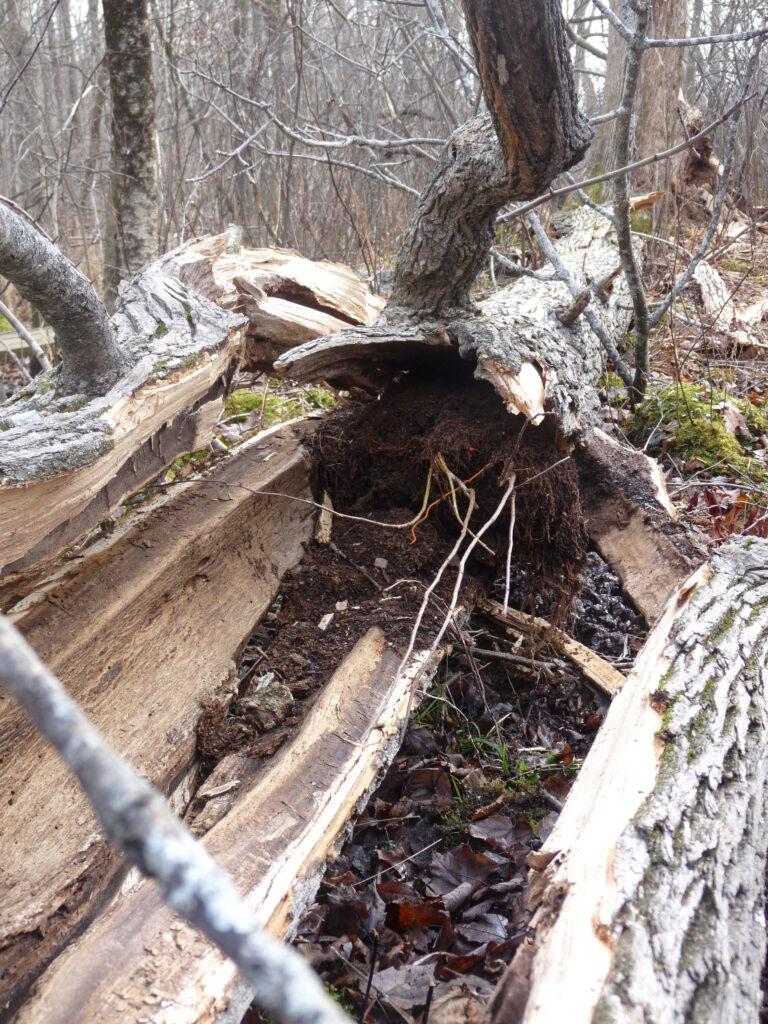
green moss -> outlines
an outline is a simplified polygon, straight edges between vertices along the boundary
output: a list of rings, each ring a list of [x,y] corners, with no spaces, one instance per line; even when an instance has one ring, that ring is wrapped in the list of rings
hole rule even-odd
[[[162,370],[169,363],[169,358],[163,358],[156,363],[148,378],[150,382],[159,378],[162,374]]]
[[[630,224],[633,231],[638,231],[644,233],[650,233],[652,226],[652,218],[650,210],[646,209],[637,210],[630,213]]]
[[[9,332],[13,330],[8,320],[4,317],[0,315],[0,333]]]
[[[724,464],[759,481],[768,480],[768,473],[763,465],[751,457],[751,449],[757,438],[768,431],[768,415],[765,410],[746,400],[733,398],[706,383],[701,385],[677,384],[662,388],[650,389],[645,402],[637,410],[627,425],[631,438],[640,447],[644,446],[652,432],[659,426],[665,430],[664,441],[667,451],[688,461],[699,461],[707,466]],[[724,424],[723,411],[725,402],[731,403],[744,417],[751,438],[729,432]],[[661,445],[651,446],[651,451],[658,450]]]
[[[264,424],[268,425],[289,420],[309,413],[331,409],[338,403],[332,393],[321,387],[314,386],[289,395],[282,395],[279,391],[267,393],[265,402],[263,390],[254,390],[240,389],[233,392],[227,398],[225,409],[227,417],[244,417],[264,409]],[[282,383],[276,380],[273,385],[279,389]]]
[[[191,307],[188,303],[184,303],[183,307],[186,318],[192,334],[194,336],[196,332],[196,324],[193,317]]]
[[[88,398],[79,395],[78,397],[69,402],[63,402],[58,411],[63,412],[74,412],[84,407],[88,402]]]
[[[339,1004],[341,1008],[351,1015],[355,1014],[355,1008],[353,1004],[346,995],[346,990],[331,983],[325,983],[326,990],[332,999]]]
[[[722,269],[731,272],[746,274],[753,274],[756,270],[751,264],[736,260],[725,260],[722,264]]]
[[[187,368],[193,367],[198,363],[200,358],[199,353],[192,353],[183,360],[183,366]]]
[[[623,381],[619,375],[611,371],[606,370],[601,375],[598,381],[598,386],[605,389],[616,390],[624,389],[625,386]]]
[[[164,322],[159,321],[153,335],[153,339],[158,339],[163,337],[168,334],[168,327]]]

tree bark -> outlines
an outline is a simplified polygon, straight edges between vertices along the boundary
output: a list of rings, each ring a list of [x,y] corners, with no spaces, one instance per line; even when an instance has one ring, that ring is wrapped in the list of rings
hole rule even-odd
[[[566,1004],[570,1024],[628,1024],[639,1021],[702,1024],[757,1020],[761,1000],[760,981],[765,955],[764,883],[768,832],[768,700],[765,661],[768,649],[768,542],[743,537],[730,543],[673,596],[609,713],[553,832],[532,860],[531,891],[536,910],[532,930],[498,989],[491,1006],[491,1020],[544,1024],[559,1019]]]
[[[155,101],[147,4],[146,0],[102,0],[112,105],[112,156],[111,193],[116,265],[105,267],[105,294],[108,307],[112,308],[119,280],[133,275],[157,257],[159,219],[156,140],[155,135]]]
[[[646,50],[642,59],[638,89],[635,123],[635,158],[639,159],[672,147],[679,132],[677,110],[683,79],[684,47],[662,47]],[[686,33],[686,0],[653,0],[647,33],[653,38],[683,38]],[[634,182],[639,191],[648,192],[669,189],[672,164],[667,160],[638,170],[634,174]],[[654,210],[654,218],[662,218],[669,213],[661,208]]]
[[[125,357],[118,344],[106,311],[88,280],[61,253],[46,237],[6,206],[0,202],[0,272],[12,282],[21,296],[35,306],[55,330],[63,358],[58,385],[62,392],[93,395],[104,394],[118,378],[125,366]]]
[[[300,381],[331,380],[344,387],[376,388],[401,369],[426,364],[452,364],[491,382],[512,414],[524,414],[536,424],[546,421],[559,436],[569,439],[581,431],[590,432],[597,403],[596,383],[603,364],[600,342],[580,315],[569,327],[556,313],[573,306],[572,294],[563,282],[524,277],[483,301],[474,311],[452,309],[430,317],[390,304],[371,326],[345,330],[294,348],[274,362],[277,373]],[[606,333],[618,342],[629,324],[628,295],[622,278],[606,294],[589,290],[591,284],[612,275],[620,262],[608,221],[584,207],[571,213],[571,230],[557,242],[556,251],[572,278],[580,285],[597,312]]]
[[[463,5],[491,118],[480,116],[456,130],[413,214],[397,257],[395,284],[390,304],[428,314],[455,307],[468,308],[470,287],[487,258],[493,238],[496,211],[511,199],[529,199],[543,192],[553,179],[582,158],[593,136],[588,123],[579,109],[560,1],[510,3],[499,0],[484,0]]]

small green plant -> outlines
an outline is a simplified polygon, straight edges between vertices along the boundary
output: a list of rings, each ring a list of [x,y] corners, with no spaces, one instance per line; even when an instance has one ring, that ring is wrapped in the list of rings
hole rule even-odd
[[[338,987],[329,982],[325,984],[326,990],[332,999],[343,1009],[350,1015],[354,1014],[354,1006],[347,995],[346,989]]]

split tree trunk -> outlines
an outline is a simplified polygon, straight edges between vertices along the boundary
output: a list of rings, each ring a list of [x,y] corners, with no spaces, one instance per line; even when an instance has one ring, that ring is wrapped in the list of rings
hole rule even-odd
[[[177,485],[139,510],[14,608],[10,618],[114,747],[165,793],[176,791],[176,808],[186,807],[201,700],[236,689],[233,658],[271,602],[284,573],[299,561],[312,532],[313,514],[307,464],[294,430],[284,428],[250,440],[200,479]],[[0,761],[7,799],[0,802],[0,832],[5,838],[0,909],[0,1011],[20,998],[36,975],[102,905],[119,869],[118,857],[111,851],[74,779],[63,772],[57,756],[0,687]],[[262,490],[288,496],[259,495]]]
[[[350,269],[325,262],[314,263],[286,250],[228,250],[228,235],[204,238],[161,258],[123,287],[119,306],[109,321],[89,283],[48,242],[0,205],[0,265],[12,265],[27,284],[26,297],[43,304],[57,327],[65,358],[64,367],[38,377],[27,393],[23,393],[0,410],[0,603],[4,603],[33,587],[58,554],[109,516],[122,501],[169,465],[177,456],[208,445],[236,369],[269,369],[275,356],[301,341],[373,319],[383,304]],[[4,246],[2,225],[13,227]],[[103,358],[111,352],[115,354],[107,372]],[[34,268],[37,259],[44,259],[42,272]]]
[[[674,595],[621,693],[615,700],[556,826],[541,851],[532,856],[531,892],[537,908],[530,933],[500,985],[490,1008],[491,1021],[548,1024],[560,1020],[565,1005],[571,1024],[627,1024],[637,1021],[701,1024],[758,1021],[765,950],[764,884],[768,831],[768,698],[765,667],[768,643],[768,542],[743,538],[731,543]]]

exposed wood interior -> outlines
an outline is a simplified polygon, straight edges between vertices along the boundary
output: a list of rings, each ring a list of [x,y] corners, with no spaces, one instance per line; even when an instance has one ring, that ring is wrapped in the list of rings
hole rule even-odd
[[[705,559],[705,555],[689,537],[683,527],[678,525],[657,463],[642,453],[621,445],[602,431],[596,431],[589,443],[578,447],[575,452],[580,478],[581,500],[591,541],[619,578],[625,591],[651,625],[658,621],[671,594]]]
[[[679,588],[650,635],[624,687],[613,703],[554,829],[531,865],[531,898],[536,909],[528,935],[498,987],[489,1011],[493,1022],[519,1020],[529,1024],[551,1024],[561,1016],[563,1006],[568,1006],[568,1020],[587,1023],[611,965],[611,947],[607,928],[616,887],[611,868],[612,854],[619,836],[653,788],[663,744],[656,739],[662,720],[662,709],[650,699],[665,671],[664,651],[674,623],[699,584],[708,578],[704,567]]]
[[[397,678],[399,659],[378,628],[373,628],[354,646],[320,694],[300,732],[247,787],[234,782],[235,798],[227,814],[205,835],[204,842],[215,859],[230,871],[238,886],[255,908],[263,925],[276,935],[290,934],[291,924],[312,901],[325,861],[350,817],[395,755],[415,675],[425,665],[425,654],[413,658],[410,669]],[[201,1024],[221,1020],[239,1020],[251,997],[237,982],[234,966],[174,915],[162,902],[153,884],[144,882],[121,896],[43,975],[17,1017],[18,1024],[56,1020],[61,1024],[129,1024],[172,1021]]]
[[[236,684],[233,659],[274,596],[283,574],[299,561],[314,524],[311,504],[255,494],[261,489],[310,498],[307,469],[295,429],[288,427],[251,440],[200,479],[179,485],[134,514],[110,536],[88,548],[83,559],[64,563],[54,578],[15,607],[11,617],[41,657],[61,679],[113,745],[165,792],[173,788],[191,765],[201,697]],[[31,977],[67,942],[76,928],[98,908],[117,867],[78,788],[14,702],[0,692],[0,761],[9,798],[0,808],[0,830],[6,839],[0,912],[0,970],[3,1005],[26,987]]]
[[[212,438],[224,398],[237,368],[269,369],[274,358],[287,349],[315,337],[373,319],[384,305],[358,276],[342,265],[308,260],[289,250],[242,250],[227,252],[228,234],[196,241],[158,260],[129,285],[111,322],[133,365],[107,396],[86,400],[77,396],[58,396],[56,372],[37,379],[30,396],[5,406],[0,416],[3,440],[0,468],[0,604],[33,587],[50,560],[96,526],[126,498],[182,454],[205,446]]]
[[[502,605],[496,601],[483,599],[478,606],[500,624],[509,628],[518,634],[547,642],[554,646],[580,669],[586,678],[595,684],[602,692],[611,697],[621,690],[626,678],[605,660],[585,646],[567,635],[544,619],[510,608],[505,613]]]

